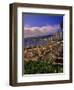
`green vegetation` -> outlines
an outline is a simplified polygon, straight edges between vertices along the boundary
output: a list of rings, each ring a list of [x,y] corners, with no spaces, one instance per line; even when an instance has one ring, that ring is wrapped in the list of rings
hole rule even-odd
[[[63,71],[63,65],[57,64],[51,64],[47,61],[42,60],[34,61],[30,61],[32,60],[28,61],[30,62],[24,61],[24,74],[33,74],[46,73],[62,73]]]
[[[62,73],[63,71],[63,41],[50,41],[48,45],[44,46],[31,47],[29,48],[24,48],[24,74],[39,74],[42,73],[40,74],[49,73]]]

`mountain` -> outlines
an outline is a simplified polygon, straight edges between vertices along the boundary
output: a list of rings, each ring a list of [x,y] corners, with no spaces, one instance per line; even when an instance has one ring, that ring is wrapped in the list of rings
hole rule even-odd
[[[61,40],[59,41],[63,40],[63,32],[61,31],[56,32],[55,34],[42,36],[36,37],[32,37],[24,38],[24,47],[28,47],[26,48],[30,47],[34,47],[43,45],[47,45],[50,41],[54,41],[59,40],[57,41]]]

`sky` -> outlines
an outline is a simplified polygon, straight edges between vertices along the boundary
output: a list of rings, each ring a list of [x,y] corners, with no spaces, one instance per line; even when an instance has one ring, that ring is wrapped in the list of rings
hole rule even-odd
[[[30,14],[32,13],[26,14],[24,13],[22,17],[24,30],[24,37],[30,37],[39,36],[43,35],[41,36],[45,35],[52,34],[56,32],[58,31],[56,30],[60,30],[60,25],[63,20],[63,16],[61,15],[51,15],[37,14],[32,14],[34,13]]]

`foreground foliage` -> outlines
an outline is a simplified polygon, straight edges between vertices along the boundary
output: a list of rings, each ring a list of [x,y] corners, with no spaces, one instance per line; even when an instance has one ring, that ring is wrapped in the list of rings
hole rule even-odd
[[[50,63],[46,61],[39,60],[37,61],[28,61],[30,62],[24,61],[24,74],[33,74],[46,73],[62,73],[63,71],[63,65],[57,64],[50,64]]]

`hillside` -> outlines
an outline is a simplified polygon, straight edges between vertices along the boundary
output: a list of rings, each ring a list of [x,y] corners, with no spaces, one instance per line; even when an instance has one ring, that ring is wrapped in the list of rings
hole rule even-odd
[[[51,41],[48,45],[44,46],[40,46],[32,48],[25,48],[24,51],[24,57],[25,61],[30,61],[30,60],[34,61],[41,60],[48,60],[51,64],[51,62],[54,63],[63,63],[63,42],[61,41]]]
[[[31,38],[26,39],[24,50],[24,69],[25,69],[24,73],[27,74],[43,73],[59,73],[63,72],[63,32],[58,32],[54,35],[41,37]]]

